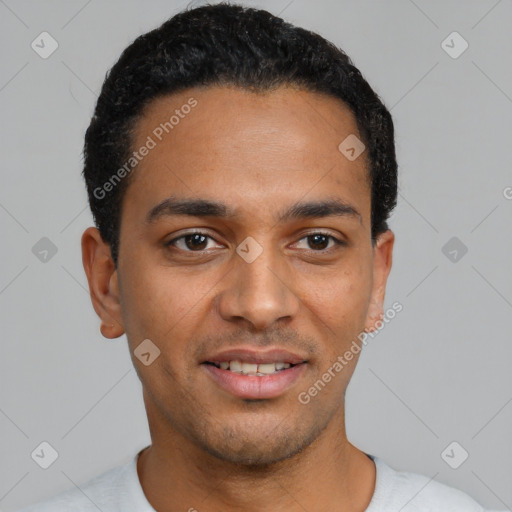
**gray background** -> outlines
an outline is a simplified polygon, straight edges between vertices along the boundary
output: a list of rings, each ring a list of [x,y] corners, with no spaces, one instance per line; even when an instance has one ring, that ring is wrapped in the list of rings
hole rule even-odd
[[[333,1],[277,0],[244,3],[266,8],[290,21],[319,32],[346,50],[394,115],[400,175],[399,204],[390,222],[397,240],[385,307],[398,300],[404,308],[366,347],[348,391],[348,438],[361,449],[382,457],[394,468],[418,472],[466,491],[488,508],[512,508],[512,381],[511,362],[512,274],[510,270],[512,195],[511,161],[512,73],[510,65],[512,5],[511,0],[453,1]],[[2,56],[0,86],[2,162],[0,304],[2,333],[0,367],[0,509],[8,512],[82,482],[102,471],[126,461],[150,441],[138,380],[130,360],[125,337],[110,342],[102,337],[88,294],[80,249],[80,234],[92,223],[80,174],[83,139],[104,74],[134,37],[160,24],[189,2],[167,1],[0,1]],[[42,441],[48,441],[60,455],[54,464],[44,471],[29,456]],[[60,46],[48,59],[42,59],[30,46],[41,31],[48,31]],[[470,46],[459,58],[451,58],[440,44],[452,31],[458,31]],[[449,467],[440,454],[454,440],[470,454],[458,470]],[[47,237],[57,246],[57,254],[42,263],[31,250],[42,237]],[[455,235],[469,251],[455,263],[441,249]],[[460,42],[449,43],[457,51]],[[461,457],[457,447],[452,458]]]

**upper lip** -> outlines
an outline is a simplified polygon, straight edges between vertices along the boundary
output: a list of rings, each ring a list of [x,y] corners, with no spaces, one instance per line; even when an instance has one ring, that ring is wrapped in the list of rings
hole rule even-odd
[[[227,362],[236,360],[245,362],[261,364],[277,362],[296,364],[306,362],[306,357],[301,356],[300,354],[294,353],[284,349],[274,348],[263,350],[259,350],[252,347],[237,347],[226,350],[217,352],[208,356],[203,362],[210,362],[214,363]]]

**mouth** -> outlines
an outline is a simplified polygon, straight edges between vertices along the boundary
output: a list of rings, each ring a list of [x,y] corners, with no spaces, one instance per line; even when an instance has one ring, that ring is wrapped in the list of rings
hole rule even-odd
[[[306,370],[308,361],[298,355],[279,350],[272,350],[264,352],[245,350],[233,350],[222,354],[218,354],[210,357],[200,365],[217,386],[232,396],[239,398],[257,400],[276,398],[283,395],[293,387]]]

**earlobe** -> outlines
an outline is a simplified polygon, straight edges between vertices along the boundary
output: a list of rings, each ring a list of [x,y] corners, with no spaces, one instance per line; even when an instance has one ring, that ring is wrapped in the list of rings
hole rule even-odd
[[[100,327],[100,331],[102,335],[106,338],[111,339],[117,338],[124,334],[124,330],[120,324],[107,324],[102,321]]]
[[[382,320],[384,315],[383,312],[383,305],[381,302],[375,301],[372,297],[368,311],[367,318],[364,331],[367,332],[372,332],[377,330],[377,323]]]
[[[124,332],[120,305],[119,290],[117,283],[117,271],[113,262],[109,245],[103,240],[97,228],[90,227],[83,233],[81,242],[82,248],[82,260],[85,272],[87,276],[92,304],[101,321],[100,331],[104,337],[112,339],[121,336]]]

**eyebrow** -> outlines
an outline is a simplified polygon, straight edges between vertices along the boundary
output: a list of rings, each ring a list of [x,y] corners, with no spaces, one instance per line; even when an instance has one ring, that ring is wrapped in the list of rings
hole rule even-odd
[[[236,217],[236,210],[221,202],[197,198],[179,199],[170,196],[154,206],[148,213],[146,217],[146,224],[152,224],[162,217],[171,216],[184,216],[226,218]],[[359,222],[362,223],[362,217],[359,211],[352,205],[338,198],[307,202],[298,202],[292,205],[277,215],[276,219],[278,223],[288,222],[293,220],[319,218],[334,216],[359,218]]]

